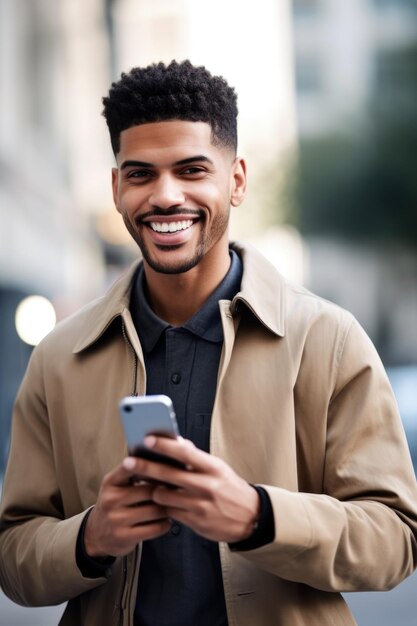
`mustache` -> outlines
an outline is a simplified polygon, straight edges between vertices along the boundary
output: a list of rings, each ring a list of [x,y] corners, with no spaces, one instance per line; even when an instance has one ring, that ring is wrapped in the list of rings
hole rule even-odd
[[[194,217],[203,217],[204,213],[202,210],[197,209],[174,207],[167,209],[163,209],[156,207],[156,208],[141,215],[136,218],[135,221],[137,224],[147,219],[157,216],[168,217],[177,215]]]

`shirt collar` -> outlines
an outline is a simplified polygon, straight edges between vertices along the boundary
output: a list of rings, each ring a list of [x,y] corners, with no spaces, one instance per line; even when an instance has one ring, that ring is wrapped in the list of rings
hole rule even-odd
[[[243,268],[241,260],[234,250],[230,250],[231,263],[228,272],[220,284],[207,300],[201,309],[189,320],[184,325],[183,327],[204,339],[215,342],[219,342],[223,340],[223,331],[219,306],[219,300],[232,300],[237,293],[239,292],[242,278]]]
[[[199,311],[181,327],[203,339],[213,342],[221,342],[223,338],[223,332],[218,302],[222,300],[231,300],[239,292],[242,275],[242,263],[235,251],[230,251],[231,262],[228,272],[220,284],[207,300]],[[146,284],[143,266],[139,270],[132,292],[131,307],[132,317],[138,333],[144,351],[149,352],[153,349],[164,331],[171,327],[168,323],[156,316],[149,305],[146,292]]]
[[[149,305],[146,290],[145,274],[142,265],[138,271],[135,283],[132,290],[130,305],[131,315],[143,348],[145,352],[150,352],[155,346],[161,335],[170,325],[155,314]]]

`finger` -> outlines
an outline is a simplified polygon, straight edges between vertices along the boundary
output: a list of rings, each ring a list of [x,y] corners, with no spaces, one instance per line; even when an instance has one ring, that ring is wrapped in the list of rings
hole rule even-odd
[[[153,499],[153,492],[155,487],[146,483],[137,484],[131,485],[127,487],[119,488],[122,492],[119,501],[121,506],[129,507],[132,506],[142,506],[149,503],[152,503]]]
[[[130,527],[144,523],[148,523],[157,520],[165,519],[169,517],[166,508],[160,505],[154,504],[147,504],[149,505],[133,506],[121,510],[115,511],[109,519],[110,525],[115,528],[118,527]]]
[[[169,531],[172,525],[171,519],[162,519],[151,522],[147,524],[142,524],[134,526],[119,528],[117,533],[113,538],[113,545],[110,549],[109,554],[121,554],[126,553],[125,548],[127,545],[130,551],[138,542],[157,537]]]
[[[138,458],[136,461],[136,471],[148,480],[157,484],[153,488],[163,485],[171,485],[187,491],[195,496],[204,496],[209,497],[219,488],[221,475],[219,474],[198,472],[193,470],[183,470],[149,460]],[[170,491],[178,491],[171,488]]]
[[[156,503],[165,509],[169,509],[169,515],[175,517],[172,513],[172,509],[179,510],[190,510],[195,508],[196,504],[196,496],[181,489],[173,490],[163,486],[158,486],[155,490],[153,496],[155,504]]]
[[[219,459],[199,449],[190,441],[181,437],[174,439],[166,437],[159,437],[151,435],[145,438],[144,442],[147,447],[160,453],[174,458],[178,460],[196,471],[207,473],[217,470]]]
[[[127,528],[142,524],[145,524],[169,518],[166,508],[162,505],[153,502],[145,504],[144,503],[134,504],[123,508],[119,508],[111,512],[107,519],[108,527],[114,529]]]
[[[120,464],[105,476],[103,480],[103,484],[117,486],[124,486],[128,485],[132,483],[132,479],[135,479],[135,459],[132,457],[126,457]]]
[[[163,535],[167,533],[170,529],[172,525],[171,520],[167,519],[162,519],[164,520],[159,520],[152,523],[146,524],[141,525],[130,528],[126,534],[125,538],[136,543],[140,541],[145,541],[149,539],[153,539]]]
[[[154,504],[141,505],[137,507],[131,507],[131,510],[126,514],[129,527],[130,526],[137,526],[137,525],[153,523],[168,519],[168,515],[165,507],[152,503]]]
[[[150,502],[152,498],[154,486],[152,486],[148,483],[140,483],[127,486],[107,485],[102,490],[100,496],[100,507],[108,511],[119,508],[129,507],[134,504]]]
[[[163,484],[170,485],[173,487],[181,486],[184,481],[185,476],[189,473],[188,470],[178,469],[166,464],[152,460],[136,457],[135,462],[136,474],[141,476],[146,485],[146,481],[152,491],[157,486]]]

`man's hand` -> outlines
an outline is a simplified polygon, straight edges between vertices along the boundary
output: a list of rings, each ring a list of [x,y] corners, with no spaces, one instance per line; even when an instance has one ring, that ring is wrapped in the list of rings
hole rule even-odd
[[[129,458],[137,474],[144,478],[177,485],[177,490],[162,485],[152,488],[152,500],[164,510],[166,515],[188,526],[201,536],[215,541],[236,542],[246,539],[252,534],[259,515],[259,497],[255,489],[239,476],[221,459],[197,449],[192,442],[181,438],[174,440],[167,438],[150,436],[145,439],[146,446],[160,453],[173,457],[187,465],[187,470],[178,469],[140,458]]]
[[[97,501],[88,518],[84,532],[84,544],[87,554],[93,558],[112,556],[123,556],[128,553],[141,541],[154,538],[166,533],[170,528],[171,524],[165,507],[155,503],[153,495],[156,486],[142,483],[134,482],[136,474],[134,459],[127,458],[117,467],[103,478]]]

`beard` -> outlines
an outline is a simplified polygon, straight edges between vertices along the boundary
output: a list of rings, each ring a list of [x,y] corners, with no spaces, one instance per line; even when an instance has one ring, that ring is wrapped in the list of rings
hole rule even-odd
[[[195,267],[202,261],[206,254],[223,236],[228,228],[230,209],[216,215],[209,229],[207,226],[207,220],[203,211],[199,212],[199,222],[191,228],[200,227],[200,235],[194,251],[187,257],[177,261],[167,260],[166,262],[154,258],[139,231],[139,222],[136,228],[128,219],[127,216],[123,215],[123,220],[128,231],[140,249],[144,260],[154,271],[158,273],[175,275],[185,273]],[[180,250],[183,244],[158,246],[156,246],[160,251],[169,255],[170,251]],[[143,229],[148,227],[142,224]]]

